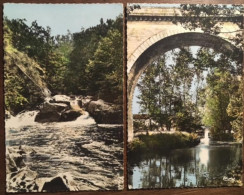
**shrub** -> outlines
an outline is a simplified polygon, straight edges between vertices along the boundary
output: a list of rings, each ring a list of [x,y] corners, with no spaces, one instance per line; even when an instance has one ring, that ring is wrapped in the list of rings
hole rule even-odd
[[[128,146],[128,152],[131,154],[146,153],[150,154],[152,152],[160,154],[164,154],[169,152],[174,149],[187,147],[191,147],[196,145],[199,144],[200,140],[195,134],[184,133],[176,132],[178,133],[170,134],[162,134],[144,135],[140,135],[139,138],[134,139]]]

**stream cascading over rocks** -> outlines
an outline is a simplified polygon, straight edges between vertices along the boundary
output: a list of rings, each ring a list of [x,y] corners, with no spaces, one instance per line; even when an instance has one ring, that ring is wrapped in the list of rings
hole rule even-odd
[[[20,113],[16,116],[12,116],[5,121],[6,137],[6,160],[7,182],[7,192],[39,192],[91,190],[119,190],[123,189],[123,131],[122,118],[117,120],[122,114],[122,109],[118,106],[113,105],[100,100],[93,101],[91,97],[70,97],[62,95],[46,98],[45,102],[41,105],[39,111],[27,111]],[[104,117],[104,122],[102,116],[110,115],[111,121]],[[90,109],[91,113],[86,112]],[[49,113],[45,118],[45,114]]]

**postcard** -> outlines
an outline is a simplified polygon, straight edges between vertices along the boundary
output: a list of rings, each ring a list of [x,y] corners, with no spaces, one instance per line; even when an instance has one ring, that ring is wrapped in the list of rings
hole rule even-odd
[[[128,189],[135,189],[176,188],[235,186],[242,186],[242,130],[243,122],[242,93],[243,88],[242,75],[242,52],[243,6],[239,5],[159,4],[127,4],[127,58],[128,130]]]
[[[5,113],[6,157],[6,192],[48,192],[77,191],[122,190],[124,181],[123,174],[123,4],[20,4],[4,3],[4,83]]]

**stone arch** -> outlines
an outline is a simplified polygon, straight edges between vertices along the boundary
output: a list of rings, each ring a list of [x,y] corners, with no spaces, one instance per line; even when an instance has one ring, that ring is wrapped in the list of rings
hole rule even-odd
[[[163,30],[157,33],[156,33],[148,38],[141,44],[128,56],[127,65],[127,72],[130,72],[130,70],[133,65],[140,55],[147,49],[155,43],[167,37],[174,35],[188,32],[192,32],[192,31],[184,29],[185,28],[176,28],[178,29]]]
[[[204,33],[196,32],[186,32],[184,33],[180,33],[171,35],[160,39],[144,49],[135,61],[129,68],[128,73],[127,85],[128,107],[128,141],[131,141],[133,138],[133,123],[132,104],[133,96],[136,85],[140,76],[147,67],[149,65],[160,55],[169,51],[176,48],[187,46],[200,46],[204,47],[211,48],[218,52],[225,53],[231,57],[239,58],[242,54],[239,49],[229,42],[220,37]]]

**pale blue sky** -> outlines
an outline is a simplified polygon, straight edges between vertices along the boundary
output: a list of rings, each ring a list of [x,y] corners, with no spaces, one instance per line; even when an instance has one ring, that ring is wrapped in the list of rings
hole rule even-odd
[[[118,15],[123,13],[123,4],[22,4],[4,3],[4,16],[6,16],[10,19],[14,19],[18,18],[23,19],[24,17],[27,21],[28,26],[29,25],[36,20],[38,24],[44,27],[50,26],[52,35],[62,34],[66,34],[69,29],[72,33],[80,31],[82,27],[87,28],[96,25],[100,23],[100,18],[103,18],[105,22],[108,19],[115,19]]]

